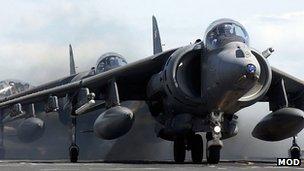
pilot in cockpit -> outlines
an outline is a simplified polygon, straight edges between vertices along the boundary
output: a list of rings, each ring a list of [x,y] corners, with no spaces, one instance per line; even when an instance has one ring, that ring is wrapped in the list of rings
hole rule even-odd
[[[231,33],[232,30],[231,26],[226,24],[222,24],[224,25],[219,25],[218,30],[219,35],[230,36],[232,35],[232,31]]]
[[[228,43],[236,41],[238,42],[242,42],[248,45],[249,41],[249,38],[247,33],[243,26],[236,22],[231,20],[219,20],[212,24],[209,29],[208,28],[206,33],[207,33],[205,38],[206,42],[207,49],[211,50],[214,49],[221,47]]]
[[[231,37],[232,35],[232,33],[230,31],[231,29],[229,25],[223,24],[224,25],[220,25],[213,30],[210,34],[210,39],[212,43],[212,45],[216,47],[217,46],[220,44],[221,44],[223,43],[219,41],[225,40],[227,37]]]

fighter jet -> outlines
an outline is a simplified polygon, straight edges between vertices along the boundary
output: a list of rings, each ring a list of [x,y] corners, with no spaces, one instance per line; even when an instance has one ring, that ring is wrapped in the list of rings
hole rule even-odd
[[[44,121],[37,117],[35,113],[40,113],[44,112],[49,113],[55,111],[59,113],[58,117],[59,121],[65,125],[74,124],[76,125],[76,118],[71,118],[70,115],[71,111],[72,111],[70,103],[71,99],[68,94],[65,97],[58,99],[58,110],[54,110],[45,108],[44,103],[40,103],[32,104],[23,109],[20,113],[15,113],[15,110],[10,111],[6,111],[1,115],[0,120],[0,158],[4,158],[5,151],[4,146],[4,125],[7,123],[13,122],[17,120],[22,120],[16,129],[17,134],[16,135],[21,142],[25,143],[29,143],[41,138],[45,131],[45,126]],[[3,99],[11,95],[13,95],[32,92],[38,89],[42,89],[54,87],[87,77],[127,64],[127,62],[124,57],[117,53],[111,52],[106,53],[100,56],[97,61],[96,66],[87,71],[77,73],[76,70],[72,46],[69,44],[70,64],[70,75],[64,78],[56,80],[46,84],[35,87],[23,82],[16,80],[7,80],[0,82],[0,97]],[[101,108],[104,108],[105,102],[102,100],[95,100],[94,103],[87,107],[86,112],[94,111]],[[133,109],[133,103],[126,103],[125,105],[132,109]],[[75,142],[77,140],[71,135],[72,142]],[[69,130],[74,132],[74,129]]]
[[[9,80],[4,80],[0,82],[0,98],[3,98],[11,95],[14,94],[33,88],[33,86],[26,82],[24,82],[19,80],[7,79]],[[0,116],[0,158],[1,160],[4,156],[4,140],[3,142],[4,136],[4,117]],[[15,117],[15,119],[20,118],[20,115],[19,117]]]
[[[72,137],[66,136],[66,132],[71,133],[71,129],[70,107],[66,98],[63,98],[59,100],[59,111],[46,114],[45,115],[43,106],[39,106],[35,105],[35,119],[31,118],[32,116],[28,109],[23,109],[25,110],[24,114],[13,117],[6,115],[2,119],[3,129],[0,130],[0,159],[8,159],[10,156],[20,158],[23,152],[19,153],[21,149],[30,158],[35,156],[35,148],[31,149],[34,141],[42,142],[44,136],[50,137],[48,132],[50,128],[56,135],[56,141],[59,144],[64,144],[70,141]],[[82,135],[77,137],[77,141],[81,146],[81,142],[84,137],[88,140],[91,135],[92,129],[90,125],[93,125],[94,121],[98,115],[98,113],[103,111],[104,102],[102,101],[90,108],[91,112],[87,113],[90,115],[79,120],[77,125],[78,133]],[[0,99],[32,88],[35,87],[26,82],[14,79],[0,81]],[[37,146],[38,149],[45,152],[39,157],[47,158],[58,157],[54,151],[58,146],[51,148],[47,147],[55,142],[46,141],[49,143],[44,143]],[[133,113],[137,112],[142,103],[133,101],[131,102],[123,102],[122,105],[131,109]],[[73,56],[73,54],[70,57],[70,75],[74,75],[77,74]],[[110,55],[118,55],[112,52],[103,54],[98,60],[101,60]],[[85,144],[92,146],[95,142],[91,141]],[[111,143],[102,141],[98,144],[113,144]],[[103,150],[100,154],[107,154],[107,151]],[[85,150],[82,150],[82,156],[86,155]],[[73,53],[71,48],[71,46],[69,51]],[[68,130],[59,130],[65,128]],[[107,149],[111,151],[116,149]],[[9,151],[7,155],[6,154],[7,149]],[[106,63],[105,67],[109,67]],[[136,118],[140,119],[140,115]],[[56,132],[57,129],[60,132]]]
[[[115,139],[124,135],[130,130],[135,118],[133,112],[127,107],[121,106],[121,102],[129,100],[145,101],[148,105],[151,114],[158,123],[155,129],[156,135],[160,138],[174,142],[173,150],[175,162],[184,163],[186,150],[190,150],[193,163],[200,163],[203,158],[204,142],[199,132],[206,132],[206,158],[208,163],[218,163],[220,159],[220,153],[223,146],[223,140],[234,136],[238,133],[236,112],[258,102],[269,102],[270,110],[274,112],[266,116],[253,130],[252,135],[257,138],[268,141],[276,141],[295,136],[302,130],[304,119],[302,99],[303,95],[304,82],[277,69],[271,67],[267,59],[274,50],[269,48],[262,52],[251,47],[249,43],[249,35],[245,29],[239,22],[229,19],[220,19],[213,22],[207,29],[203,41],[199,39],[192,44],[162,52],[162,44],[156,20],[153,16],[153,35],[154,55],[126,65],[120,57],[116,62],[124,65],[107,69],[99,69],[99,63],[94,70],[94,74],[77,75],[64,78],[59,81],[51,82],[21,93],[4,98],[0,102],[1,114],[9,113],[14,116],[20,115],[27,106],[32,106],[33,110],[37,103],[45,105],[45,112],[61,110],[58,99],[67,98],[71,107],[70,115],[73,125],[73,137],[75,137],[76,118],[85,114],[97,100],[103,100],[106,110],[99,115],[93,126],[94,135],[103,139]],[[78,146],[72,141],[69,152],[71,162],[77,162],[79,151]],[[295,140],[292,149],[296,145]]]

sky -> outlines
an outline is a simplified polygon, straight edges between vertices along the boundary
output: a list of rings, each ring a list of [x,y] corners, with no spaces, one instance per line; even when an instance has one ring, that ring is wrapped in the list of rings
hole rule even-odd
[[[212,21],[221,18],[232,18],[242,23],[248,31],[251,41],[251,46],[261,51],[269,47],[274,47],[275,52],[269,59],[270,64],[302,79],[303,75],[302,65],[304,61],[302,50],[304,46],[304,2],[300,0],[294,0],[291,4],[289,0],[249,1],[240,0],[230,1],[224,1],[214,0],[210,1],[194,0],[183,1],[175,0],[155,0],[151,1],[139,0],[128,0],[122,1],[116,0],[106,1],[100,0],[76,1],[59,0],[47,1],[29,1],[18,0],[14,1],[2,1],[0,9],[0,62],[0,79],[20,79],[36,85],[68,75],[69,71],[68,56],[68,45],[72,43],[78,72],[92,68],[101,54],[111,51],[120,53],[130,62],[152,55],[152,33],[151,18],[153,14],[157,17],[164,48],[169,49],[189,44],[198,38],[203,39],[205,30]]]

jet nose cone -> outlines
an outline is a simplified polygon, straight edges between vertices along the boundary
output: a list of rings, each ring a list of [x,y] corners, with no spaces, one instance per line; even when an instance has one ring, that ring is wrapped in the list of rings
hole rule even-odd
[[[242,83],[247,84],[254,84],[256,79],[259,78],[260,74],[260,67],[259,63],[255,57],[251,52],[251,49],[247,46],[243,44],[239,43],[229,43],[218,55],[218,57],[221,58],[220,71],[221,71],[220,76],[221,74],[222,81],[232,84],[238,84]],[[242,56],[239,55],[240,52],[242,52]]]

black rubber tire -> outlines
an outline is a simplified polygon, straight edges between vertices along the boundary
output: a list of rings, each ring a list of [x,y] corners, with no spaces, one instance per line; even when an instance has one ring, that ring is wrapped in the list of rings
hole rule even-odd
[[[70,146],[69,151],[70,158],[70,162],[75,163],[78,161],[79,149],[79,147],[75,145],[71,145],[73,146]]]
[[[185,145],[184,138],[176,138],[178,139],[174,140],[174,161],[178,163],[183,163],[185,161],[186,149]]]
[[[191,150],[191,155],[193,163],[201,163],[203,158],[203,140],[201,136],[202,135],[196,134],[192,136],[191,136],[190,140]]]
[[[292,146],[290,149],[290,157],[293,159],[300,159],[301,155],[301,150],[299,146]]]
[[[206,155],[207,163],[212,164],[218,164],[220,160],[220,154],[221,146],[210,146],[210,147],[206,149]]]
[[[213,136],[212,138],[212,132],[206,132],[206,140],[208,141],[212,140]]]

